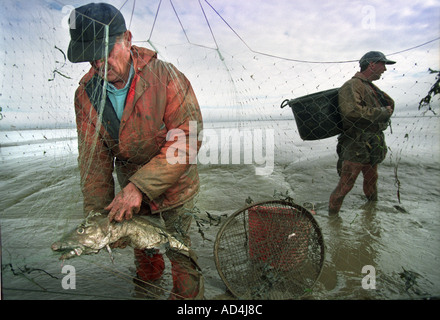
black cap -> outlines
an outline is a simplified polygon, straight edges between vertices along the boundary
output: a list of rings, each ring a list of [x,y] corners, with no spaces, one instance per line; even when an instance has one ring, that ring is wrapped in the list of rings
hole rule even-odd
[[[364,65],[367,65],[372,62],[385,62],[385,64],[394,64],[397,62],[390,60],[388,60],[382,52],[376,51],[372,51],[368,52],[361,58],[359,62],[361,67]]]
[[[72,10],[69,21],[71,41],[68,48],[67,55],[69,60],[74,63],[79,62],[94,61],[105,57],[105,25],[109,25],[109,44],[108,53],[110,53],[116,41],[116,37],[127,31],[124,18],[119,10],[107,3],[91,3]]]

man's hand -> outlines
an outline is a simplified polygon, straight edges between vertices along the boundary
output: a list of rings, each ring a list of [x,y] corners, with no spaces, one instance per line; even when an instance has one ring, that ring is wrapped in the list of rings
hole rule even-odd
[[[105,208],[105,210],[110,210],[108,216],[110,221],[115,220],[119,222],[123,221],[124,219],[129,220],[133,217],[133,214],[137,214],[140,210],[141,205],[142,201],[142,194],[139,190],[134,184],[130,182],[127,186],[118,193],[110,204],[110,205]]]
[[[390,115],[392,115],[394,110],[393,110],[391,106],[386,106],[386,110],[388,111]]]

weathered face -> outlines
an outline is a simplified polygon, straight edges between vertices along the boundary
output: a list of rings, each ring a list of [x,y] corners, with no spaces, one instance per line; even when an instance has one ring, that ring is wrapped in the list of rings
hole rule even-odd
[[[386,67],[385,62],[377,62],[375,63],[371,63],[370,66],[374,79],[375,80],[376,80],[380,79],[381,75],[387,70]]]
[[[130,63],[131,33],[127,32],[115,43],[113,48],[108,57],[108,61],[107,80],[112,83],[117,87],[124,87],[124,81],[128,78]],[[104,71],[105,63],[104,59],[100,59],[91,62],[92,67],[93,67],[101,78],[105,77]]]
[[[85,220],[77,227],[64,236],[63,236],[61,240],[54,242],[51,247],[53,251],[61,252],[62,254],[60,258],[62,260],[67,259],[84,254],[96,253],[106,245],[106,237],[105,228],[104,224],[109,220],[104,216],[92,216],[94,217],[89,217]]]

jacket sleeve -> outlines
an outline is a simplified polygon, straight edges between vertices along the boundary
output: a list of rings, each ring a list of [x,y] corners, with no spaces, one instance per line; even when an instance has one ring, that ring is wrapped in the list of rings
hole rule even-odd
[[[173,66],[167,64],[168,81],[166,88],[166,106],[163,120],[168,132],[166,140],[159,150],[158,154],[154,157],[131,176],[129,180],[135,184],[150,200],[154,200],[172,186],[178,182],[180,177],[187,175],[197,161],[196,156],[201,144],[198,137],[202,129],[202,118],[199,106],[194,92],[188,79]]]
[[[339,107],[342,115],[346,122],[353,124],[366,126],[383,122],[387,122],[390,117],[389,112],[384,108],[371,105],[371,103],[367,103],[367,101],[372,99],[366,99],[365,95],[369,94],[361,80],[356,79],[346,83],[339,89]]]
[[[95,134],[97,121],[92,121],[92,117],[96,117],[96,112],[91,109],[87,110],[85,107],[84,99],[88,99],[84,89],[80,87],[75,94],[75,108],[78,136],[78,150],[79,152],[78,161],[80,172],[81,188],[84,199],[84,213],[87,214],[92,210],[102,212],[105,207],[110,204],[114,197],[114,180],[112,175],[113,169],[113,158],[103,142],[100,134]]]
[[[394,112],[395,108],[395,104],[394,100],[387,94],[388,93],[382,92],[388,104]]]

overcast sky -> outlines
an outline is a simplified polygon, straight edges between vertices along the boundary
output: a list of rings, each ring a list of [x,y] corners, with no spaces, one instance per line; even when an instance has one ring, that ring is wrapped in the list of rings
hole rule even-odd
[[[307,1],[291,0],[163,0],[109,1],[121,10],[134,37],[134,44],[158,51],[160,58],[176,65],[192,82],[206,118],[225,120],[232,118],[259,117],[263,120],[283,115],[292,116],[279,108],[280,101],[342,85],[359,69],[357,61],[367,51],[378,50],[387,54],[389,58],[397,61],[376,84],[394,97],[403,115],[411,111],[417,112],[417,103],[430,87],[435,77],[427,72],[428,68],[439,69],[440,0],[395,0],[389,1],[311,0]],[[30,1],[2,0],[0,55],[2,60],[0,108],[3,117],[0,123],[0,129],[7,129],[14,125],[74,124],[73,94],[81,77],[89,68],[87,63],[77,64],[65,63],[61,51],[65,52],[69,41],[67,18],[72,8],[85,4],[90,1],[62,1],[48,0]],[[425,43],[432,40],[429,44],[401,53],[393,54]]]

